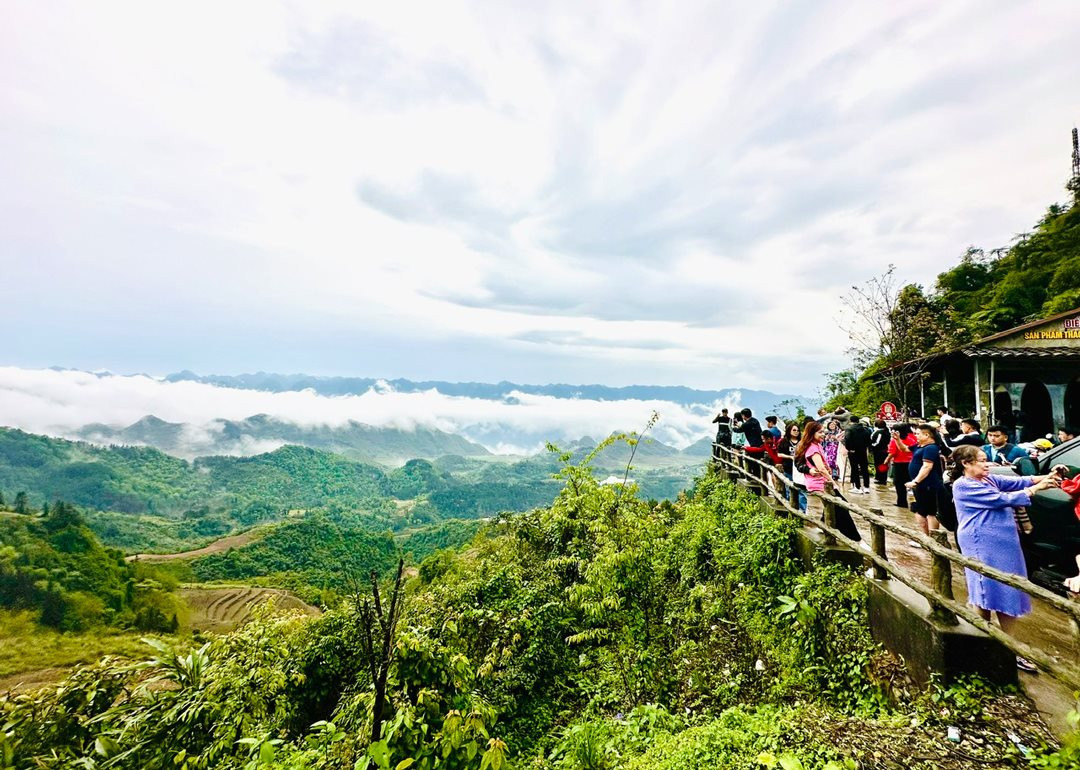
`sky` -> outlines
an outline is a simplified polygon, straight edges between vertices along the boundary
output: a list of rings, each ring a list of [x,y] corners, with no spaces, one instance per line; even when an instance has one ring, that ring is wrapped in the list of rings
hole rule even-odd
[[[0,2],[0,329],[0,366],[30,371],[52,366],[131,373],[274,371],[421,379],[747,387],[808,394],[847,362],[838,301],[847,289],[897,264],[901,279],[928,285],[971,244],[993,249],[1034,224],[1050,202],[1065,200],[1070,130],[1080,119],[1080,2],[950,2],[566,3],[146,2]]]

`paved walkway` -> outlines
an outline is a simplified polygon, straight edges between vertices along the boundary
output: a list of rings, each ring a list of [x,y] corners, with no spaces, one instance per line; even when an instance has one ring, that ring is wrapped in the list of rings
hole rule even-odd
[[[1080,665],[1080,642],[1072,630],[1069,618],[1064,613],[1033,598],[1033,612],[1018,621],[1015,635],[1018,639],[1047,652],[1062,663]],[[1068,687],[1047,675],[1030,675],[1020,671],[1021,684],[1057,734],[1063,735],[1066,728],[1065,717],[1069,710],[1076,707],[1076,701]],[[917,545],[909,545],[908,541],[893,533],[886,531],[886,549],[889,560],[901,567],[930,586],[930,554]],[[851,495],[849,483],[842,486],[842,493],[850,502],[864,508],[880,508],[887,518],[899,524],[916,527],[914,513],[895,506],[895,493],[892,486],[879,486],[871,480],[871,495]],[[953,565],[953,590],[957,601],[965,602],[967,597],[963,569]],[[869,528],[865,522],[855,517],[856,523],[866,542],[870,539]],[[955,546],[955,537],[950,533],[950,542]]]

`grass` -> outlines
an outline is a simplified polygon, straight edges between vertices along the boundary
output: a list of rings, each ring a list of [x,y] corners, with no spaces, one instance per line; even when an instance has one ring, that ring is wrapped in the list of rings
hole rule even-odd
[[[77,633],[70,632],[64,633],[41,626],[36,622],[37,612],[0,610],[0,680],[8,680],[17,675],[51,669],[63,669],[96,662],[106,655],[115,655],[139,659],[149,657],[153,650],[139,639],[146,633],[108,629],[99,629]],[[3,681],[0,687],[15,685],[17,681]]]

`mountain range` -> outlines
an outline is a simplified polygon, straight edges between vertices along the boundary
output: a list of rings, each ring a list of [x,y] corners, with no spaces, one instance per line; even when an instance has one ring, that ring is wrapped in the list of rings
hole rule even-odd
[[[285,374],[261,372],[235,375],[200,375],[186,370],[168,375],[163,379],[169,382],[196,382],[224,387],[273,392],[308,390],[327,396],[360,395],[374,388],[385,387],[405,393],[435,390],[445,395],[498,400],[509,398],[514,392],[568,399],[584,399],[604,401],[623,400],[656,400],[674,402],[685,406],[735,400],[740,405],[762,413],[785,401],[807,401],[806,397],[744,388],[729,388],[714,390],[703,390],[680,386],[634,385],[617,387],[594,384],[580,385],[555,383],[530,385],[503,381],[497,383],[429,381],[356,377],[328,377],[303,374]]]
[[[270,451],[286,444],[304,446],[333,452],[357,461],[396,466],[415,458],[434,458],[446,455],[477,457],[491,454],[486,448],[461,436],[420,425],[409,431],[391,427],[377,427],[352,421],[340,426],[304,425],[263,415],[255,415],[239,421],[219,419],[204,425],[168,422],[153,415],[148,415],[125,427],[116,427],[98,423],[89,424],[76,431],[76,437],[95,444],[150,446],[172,455],[189,459],[207,455],[252,455]]]
[[[216,420],[205,426],[168,422],[153,415],[148,415],[125,427],[115,427],[99,423],[89,424],[78,430],[74,437],[101,446],[147,446],[184,459],[215,455],[253,456],[287,445],[302,446],[332,452],[356,461],[396,467],[411,459],[435,459],[448,456],[496,459],[488,449],[461,436],[434,429],[418,426],[413,430],[372,426],[353,421],[344,426],[302,425],[257,414],[240,421]],[[682,466],[699,463],[708,457],[712,440],[705,437],[682,450],[647,437],[638,446],[633,463],[640,467]],[[621,443],[608,448],[603,455],[603,467],[624,466],[629,459],[629,447]],[[597,445],[598,441],[586,436],[563,447],[582,456]]]

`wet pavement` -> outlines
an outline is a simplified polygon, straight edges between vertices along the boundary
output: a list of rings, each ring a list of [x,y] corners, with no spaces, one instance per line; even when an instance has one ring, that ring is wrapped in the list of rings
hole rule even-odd
[[[1074,633],[1071,619],[1060,611],[1033,597],[1033,612],[1017,621],[1015,637],[1048,653],[1062,664],[1080,665],[1080,635]],[[1070,688],[1045,674],[1028,674],[1020,672],[1021,685],[1036,704],[1056,733],[1063,734],[1066,725],[1065,714],[1077,705]],[[851,494],[850,484],[844,484],[840,491],[849,502],[862,508],[879,508],[890,521],[917,529],[914,514],[895,505],[895,493],[891,485],[881,486],[872,481],[869,495]],[[886,551],[889,560],[930,586],[930,554],[919,546],[891,532],[886,532]],[[953,564],[953,592],[957,601],[966,602],[967,595],[963,569]],[[866,542],[870,540],[869,525],[855,516],[856,523]],[[956,548],[955,536],[949,533],[950,544]]]

